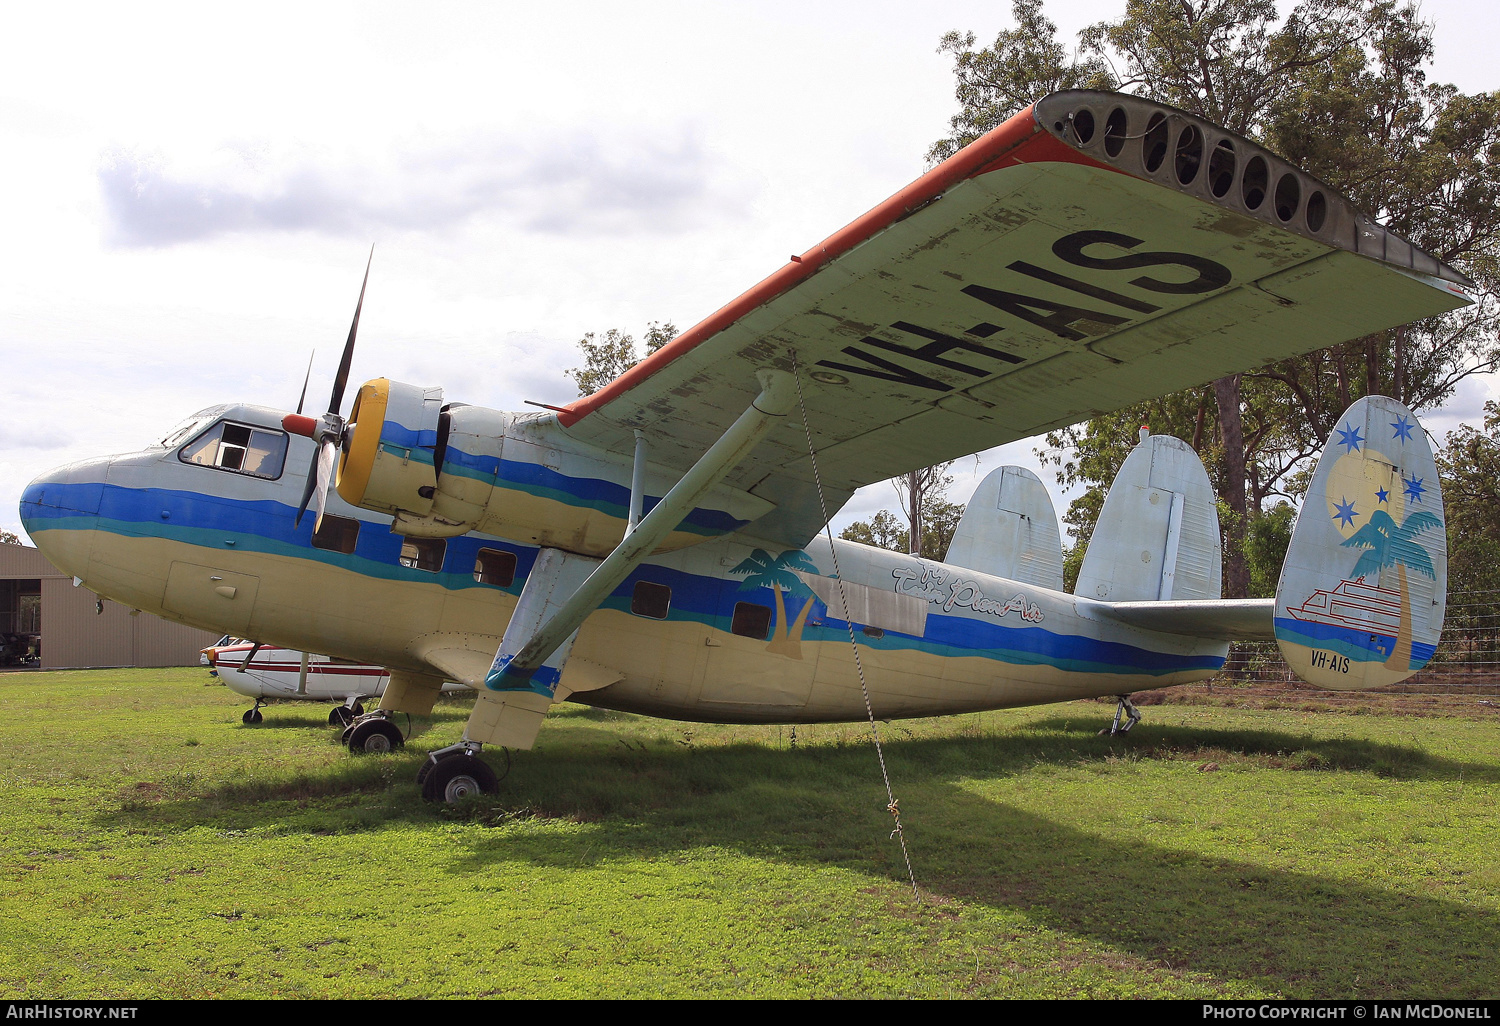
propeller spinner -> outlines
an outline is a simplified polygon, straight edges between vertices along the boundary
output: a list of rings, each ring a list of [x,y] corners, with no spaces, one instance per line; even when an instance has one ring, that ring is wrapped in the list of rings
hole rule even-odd
[[[301,402],[297,414],[287,414],[282,421],[282,427],[290,433],[311,437],[318,445],[309,468],[306,484],[294,523],[297,527],[312,500],[316,494],[315,532],[321,523],[328,489],[338,451],[344,443],[347,425],[340,412],[350,370],[364,296],[373,255],[372,246],[350,330],[335,379],[327,412],[317,419],[300,414]]]

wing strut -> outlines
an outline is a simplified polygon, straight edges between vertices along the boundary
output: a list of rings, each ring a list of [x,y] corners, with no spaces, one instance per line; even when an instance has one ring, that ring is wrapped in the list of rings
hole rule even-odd
[[[659,546],[709,491],[746,458],[763,437],[796,407],[795,382],[789,373],[764,368],[756,373],[762,389],[751,405],[603,561],[544,547],[527,581],[465,731],[464,743],[493,743],[529,749],[555,693],[574,636],[587,617]]]

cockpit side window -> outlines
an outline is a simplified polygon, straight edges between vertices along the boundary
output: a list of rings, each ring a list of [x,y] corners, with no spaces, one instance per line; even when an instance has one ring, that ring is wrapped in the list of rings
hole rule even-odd
[[[223,421],[219,421],[179,450],[179,459],[185,463],[213,467],[260,478],[277,479],[282,473],[288,442],[285,433]]]

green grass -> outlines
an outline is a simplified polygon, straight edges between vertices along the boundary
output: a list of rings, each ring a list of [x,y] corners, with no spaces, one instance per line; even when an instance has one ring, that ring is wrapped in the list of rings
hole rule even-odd
[[[1500,976],[1500,721],[1156,705],[1127,741],[1095,737],[1112,710],[1093,702],[881,726],[923,901],[914,903],[865,727],[786,728],[678,724],[564,705],[552,713],[534,752],[518,753],[499,794],[454,807],[424,805],[412,778],[426,751],[457,739],[467,707],[446,701],[401,755],[354,758],[338,745],[321,704],[271,706],[259,728],[239,723],[246,703],[196,670],[0,674],[0,997],[484,996],[1495,997]]]

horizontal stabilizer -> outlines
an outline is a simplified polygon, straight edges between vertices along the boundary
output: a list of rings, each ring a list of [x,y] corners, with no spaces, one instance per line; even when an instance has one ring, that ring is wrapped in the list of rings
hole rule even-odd
[[[1224,641],[1267,641],[1273,638],[1274,600],[1267,599],[1102,603],[1091,607],[1106,617],[1139,629]]]
[[[1110,488],[1086,551],[1074,593],[1083,598],[1111,602],[1204,600],[1221,598],[1221,545],[1214,489],[1198,456],[1186,442],[1164,435],[1145,436],[1124,461]]]
[[[1034,473],[1022,467],[1006,466],[991,472],[978,486],[956,528],[943,561],[997,577],[1063,591],[1063,569],[1061,537],[1054,508],[1044,484]]]
[[[1423,667],[1432,657],[1442,629],[1446,598],[1446,528],[1437,471],[1426,434],[1411,411],[1392,399],[1373,395],[1356,401],[1337,422],[1321,456],[1294,527],[1277,591],[1274,629],[1282,654],[1294,671],[1308,683],[1339,690],[1375,687],[1399,682]]]

